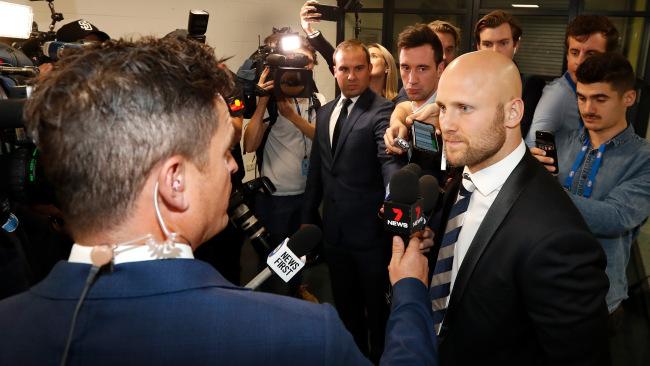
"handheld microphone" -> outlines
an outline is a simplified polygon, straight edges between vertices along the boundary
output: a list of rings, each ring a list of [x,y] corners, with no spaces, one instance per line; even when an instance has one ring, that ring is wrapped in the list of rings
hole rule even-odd
[[[407,170],[413,173],[419,178],[422,176],[422,169],[418,164],[414,163],[409,163],[402,168],[403,170]]]
[[[316,225],[306,225],[287,239],[272,252],[267,259],[267,267],[243,287],[254,289],[258,287],[274,273],[287,282],[304,267],[304,263],[300,258],[313,250],[320,241],[322,237],[322,232]]]
[[[410,169],[403,168],[392,175],[390,183],[391,190],[390,194],[391,198],[384,203],[384,224],[386,230],[402,237],[407,244],[410,235],[425,228],[426,220],[423,215],[423,200],[419,197],[418,176]]]
[[[424,175],[420,177],[418,183],[419,187],[419,191],[422,198],[422,205],[427,224],[431,219],[431,217],[438,201],[440,193],[439,185],[437,180],[434,176],[430,175]]]
[[[48,41],[43,44],[42,49],[43,54],[51,59],[56,61],[60,58],[65,54],[66,50],[73,49],[78,49],[82,48],[86,45],[82,43],[73,43],[54,41]]]

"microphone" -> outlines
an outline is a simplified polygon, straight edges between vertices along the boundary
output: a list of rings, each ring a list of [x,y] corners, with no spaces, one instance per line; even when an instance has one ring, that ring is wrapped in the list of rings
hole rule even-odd
[[[420,177],[418,183],[419,187],[419,191],[422,198],[422,206],[423,210],[427,223],[431,220],[431,217],[438,201],[440,193],[439,185],[437,180],[434,176],[430,175],[424,175]]]
[[[413,172],[411,168],[403,168],[393,174],[390,181],[391,193],[390,191],[391,199],[384,202],[384,224],[386,230],[402,237],[406,244],[411,234],[423,230],[427,220],[423,217],[423,199],[419,197],[419,184],[417,174]]]
[[[316,225],[306,225],[299,230],[270,253],[267,259],[267,267],[243,287],[255,290],[258,287],[274,273],[287,282],[304,267],[305,263],[300,258],[314,249],[321,240],[322,234],[321,230]]]
[[[415,174],[418,178],[422,176],[422,169],[418,164],[414,163],[410,163],[406,165],[401,169],[410,171]]]
[[[72,43],[56,41],[48,41],[43,44],[42,49],[43,54],[51,59],[55,61],[65,55],[66,50],[73,49],[78,49],[82,48],[88,44],[81,43]]]

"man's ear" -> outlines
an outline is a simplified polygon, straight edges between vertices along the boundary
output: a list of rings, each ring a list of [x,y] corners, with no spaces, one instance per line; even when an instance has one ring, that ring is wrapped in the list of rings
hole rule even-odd
[[[522,98],[518,98],[510,101],[504,107],[504,126],[508,128],[519,128],[519,125],[524,113],[524,104]]]
[[[625,107],[629,107],[633,106],[636,100],[636,90],[627,90],[623,95],[623,100]]]
[[[437,69],[438,77],[440,77],[444,70],[446,65],[444,60],[443,60],[438,64]]]
[[[170,211],[182,212],[189,208],[189,202],[186,190],[187,186],[185,170],[186,163],[188,163],[184,157],[178,155],[174,155],[164,161],[158,176],[159,195],[163,203],[167,206]]]

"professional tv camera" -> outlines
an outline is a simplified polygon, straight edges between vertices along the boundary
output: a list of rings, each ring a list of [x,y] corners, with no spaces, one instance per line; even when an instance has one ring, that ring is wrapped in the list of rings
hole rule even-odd
[[[271,36],[267,37],[266,42],[260,45],[257,51],[250,56],[239,69],[237,73],[239,83],[244,95],[244,103],[246,107],[244,118],[250,118],[255,111],[256,103],[256,97],[268,95],[266,91],[256,86],[265,67],[270,67],[269,80],[274,80],[274,92],[272,97],[285,97],[298,98],[311,97],[315,88],[312,70],[306,69],[310,59],[305,55],[294,51],[301,47],[301,40],[298,34],[291,31],[289,27],[279,28],[274,28]],[[269,103],[270,107],[276,103]]]

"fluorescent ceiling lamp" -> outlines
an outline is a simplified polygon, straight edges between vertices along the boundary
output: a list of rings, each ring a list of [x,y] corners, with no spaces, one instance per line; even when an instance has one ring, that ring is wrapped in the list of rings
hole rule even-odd
[[[539,5],[535,4],[511,4],[512,7],[517,8],[539,8]]]
[[[29,6],[0,1],[0,37],[17,38],[28,39],[31,32],[33,19],[33,12],[31,7]]]

